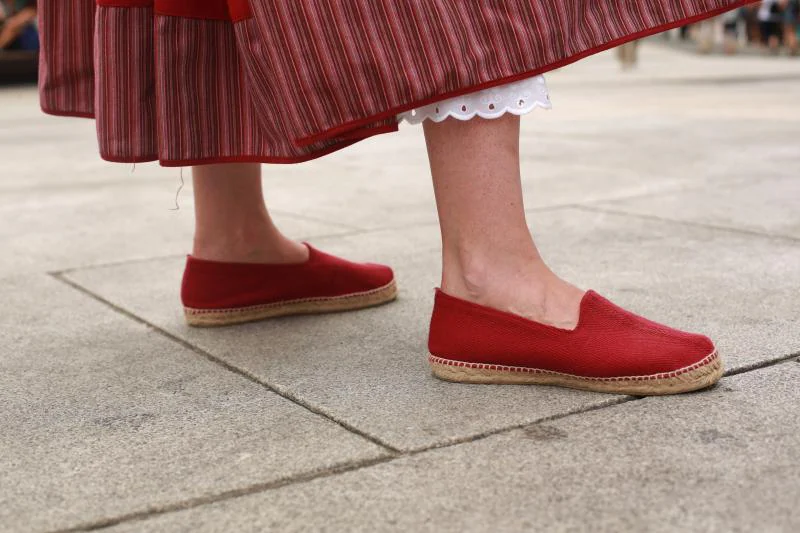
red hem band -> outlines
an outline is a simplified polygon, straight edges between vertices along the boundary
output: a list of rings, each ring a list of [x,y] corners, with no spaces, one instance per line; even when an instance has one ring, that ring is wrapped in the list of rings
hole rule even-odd
[[[397,124],[381,127],[359,130],[359,136],[351,139],[342,138],[343,142],[324,149],[301,156],[293,157],[279,157],[248,155],[213,157],[193,159],[159,160],[155,157],[148,159],[129,159],[101,156],[104,160],[119,163],[137,163],[157,161],[164,167],[176,167],[215,164],[234,163],[294,164],[306,162],[325,156],[377,135],[397,131]]]
[[[45,114],[53,116],[80,118],[95,119],[94,113],[88,113],[84,112],[55,110],[50,109],[40,106],[41,111]]]
[[[224,20],[238,22],[246,19],[252,16],[249,0],[205,0],[201,2],[196,0],[96,0],[98,6],[103,7],[126,8],[135,8],[154,7],[157,14],[167,16],[213,20]]]
[[[188,160],[158,160],[161,167],[173,167],[196,166],[212,164],[241,163],[285,164],[297,164],[313,160],[347,147],[362,139],[352,141],[337,145],[331,148],[308,154],[304,156],[292,157],[248,156],[235,156],[213,157]]]
[[[101,159],[105,161],[114,163],[137,164],[158,161],[157,156],[128,157],[121,157],[109,156],[100,154]]]
[[[755,3],[755,0],[742,0],[731,6],[720,8],[702,14],[641,31],[584,51],[554,63],[532,70],[446,93],[429,98],[408,103],[371,116],[331,128],[321,133],[294,140],[294,144],[301,147],[339,137],[353,130],[430,104],[482,90],[510,83],[542,74],[573,63],[587,57],[631,41],[639,39],[716,16],[737,7]]]

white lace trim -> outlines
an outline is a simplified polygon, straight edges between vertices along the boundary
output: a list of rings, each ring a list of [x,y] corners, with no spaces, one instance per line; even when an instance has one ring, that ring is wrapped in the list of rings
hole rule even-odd
[[[419,124],[428,119],[439,122],[451,117],[461,120],[469,120],[477,116],[486,119],[495,119],[507,113],[518,115],[524,115],[538,108],[548,109],[552,108],[544,76],[536,76],[508,84],[472,93],[432,104],[403,113],[398,115],[398,121],[404,120],[410,124]]]

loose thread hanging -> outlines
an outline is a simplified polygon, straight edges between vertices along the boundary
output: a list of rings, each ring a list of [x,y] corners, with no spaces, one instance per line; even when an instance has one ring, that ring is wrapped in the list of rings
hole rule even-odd
[[[136,167],[136,163],[133,163],[132,166],[130,174],[134,174]]]
[[[171,208],[170,210],[175,211],[181,210],[178,202],[179,195],[181,191],[184,186],[183,169],[181,166],[180,171],[180,184],[176,192],[175,199],[175,208]]]

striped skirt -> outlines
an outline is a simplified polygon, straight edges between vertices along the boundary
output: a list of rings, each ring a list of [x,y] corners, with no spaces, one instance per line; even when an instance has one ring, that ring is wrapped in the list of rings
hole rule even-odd
[[[40,91],[42,109],[50,114],[96,118],[101,157],[114,162],[160,161],[165,167],[226,162],[295,163],[322,156],[374,135],[395,131],[401,114],[450,98],[535,76],[630,40],[703,19],[751,2],[738,0],[39,0],[41,42]]]

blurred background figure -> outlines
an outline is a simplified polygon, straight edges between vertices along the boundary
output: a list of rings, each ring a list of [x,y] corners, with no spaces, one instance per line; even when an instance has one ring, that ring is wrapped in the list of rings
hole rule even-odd
[[[790,55],[798,55],[798,30],[800,26],[800,0],[787,0],[784,10],[784,44]]]
[[[738,50],[739,46],[740,24],[744,22],[745,16],[743,8],[724,13],[720,18],[723,30],[723,48],[726,54],[735,54]]]
[[[733,54],[737,52],[739,47],[740,24],[744,19],[744,12],[739,9],[728,12],[718,17],[704,21],[693,26],[693,38],[697,45],[698,52],[704,54],[709,54],[713,52],[717,43],[721,40],[726,54]]]
[[[714,47],[716,28],[718,24],[718,19],[709,19],[693,26],[694,39],[697,44],[697,49],[699,53],[707,54],[712,52]]]
[[[37,51],[39,46],[36,23],[37,15],[35,0],[0,0],[0,50],[14,50]]]
[[[745,23],[746,41],[750,43],[761,43],[762,40],[758,15],[760,8],[760,4],[752,4],[741,9],[742,15]]]
[[[724,13],[718,17],[680,28],[664,32],[662,41],[687,50],[691,48],[702,55],[723,52],[730,55],[740,52],[751,54],[767,51],[775,56],[784,52],[790,56],[797,56],[800,50],[800,0],[761,0],[750,5]]]
[[[783,18],[781,10],[780,0],[763,0],[757,14],[759,24],[762,43],[768,47],[773,53],[777,53],[779,49],[780,43]]]
[[[792,55],[796,55],[798,48],[797,30],[798,16],[798,0],[762,0],[757,13],[762,43],[774,54],[779,54],[782,45]]]
[[[617,46],[618,56],[623,70],[629,70],[635,68],[638,62],[638,49],[639,41],[631,41],[618,47]]]

